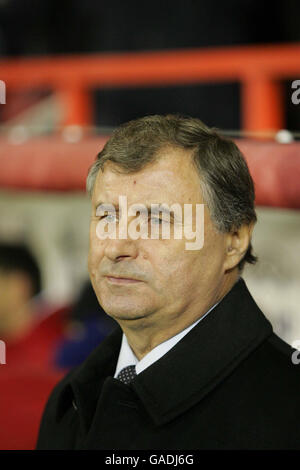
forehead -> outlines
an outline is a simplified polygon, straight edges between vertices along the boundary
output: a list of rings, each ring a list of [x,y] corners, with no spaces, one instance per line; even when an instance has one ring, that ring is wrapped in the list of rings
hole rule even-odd
[[[96,179],[93,195],[93,203],[97,205],[100,202],[107,202],[116,204],[119,195],[125,195],[130,199],[132,203],[139,202],[148,203],[155,202],[164,202],[168,203],[179,202],[183,203],[202,202],[202,198],[199,175],[192,161],[191,152],[183,149],[165,148],[158,155],[158,159],[137,172],[127,174],[116,171],[118,167],[112,162],[106,162],[103,171],[100,170]]]

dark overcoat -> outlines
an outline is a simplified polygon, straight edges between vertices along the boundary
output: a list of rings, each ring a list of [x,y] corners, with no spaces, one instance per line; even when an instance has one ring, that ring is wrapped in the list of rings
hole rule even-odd
[[[44,412],[37,445],[37,449],[96,449],[117,450],[148,449],[152,450],[229,449],[300,449],[300,367],[292,362],[293,349],[273,333],[272,327],[252,298],[244,281],[240,279],[218,305],[164,356],[137,376],[129,386],[113,378],[120,348],[122,333],[119,328],[103,341],[83,364],[69,373],[53,390]]]

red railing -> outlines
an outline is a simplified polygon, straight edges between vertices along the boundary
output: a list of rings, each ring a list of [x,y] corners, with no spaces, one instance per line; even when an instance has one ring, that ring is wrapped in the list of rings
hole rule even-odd
[[[62,125],[78,124],[83,126],[92,124],[93,112],[90,90],[94,88],[115,87],[132,87],[194,84],[204,82],[230,82],[237,81],[241,83],[241,106],[242,126],[245,131],[270,131],[285,128],[284,115],[284,100],[280,80],[300,78],[300,44],[283,45],[249,46],[226,48],[192,49],[152,52],[102,54],[83,56],[18,59],[0,61],[0,79],[5,81],[8,91],[25,88],[51,88],[59,97],[63,104],[64,118]]]
[[[85,189],[85,183],[88,169],[93,162],[98,152],[102,149],[108,137],[87,137],[75,143],[68,143],[57,135],[30,139],[21,145],[12,144],[7,138],[0,139],[0,189],[39,191],[81,191]],[[300,209],[300,143],[281,144],[277,142],[241,139],[236,141],[247,160],[251,174],[255,182],[256,194],[256,204],[261,205],[286,208]]]

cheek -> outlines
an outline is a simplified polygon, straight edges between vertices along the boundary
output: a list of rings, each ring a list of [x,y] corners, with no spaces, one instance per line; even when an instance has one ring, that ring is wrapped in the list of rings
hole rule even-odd
[[[187,288],[198,288],[200,281],[202,284],[204,280],[208,280],[217,269],[219,272],[220,258],[220,247],[214,243],[204,243],[202,250],[186,250],[183,245],[179,246],[177,250],[174,250],[165,257],[161,257],[160,269],[163,276],[173,287],[179,291],[183,291]]]
[[[209,286],[215,283],[222,273],[223,271],[224,253],[224,249],[222,236],[215,235],[210,233],[204,241],[204,246],[199,252],[198,258],[195,261],[193,268],[195,275],[197,269],[199,282],[205,287]]]
[[[94,224],[91,224],[89,240],[88,262],[88,268],[90,275],[94,275],[101,260],[103,256],[103,247],[101,242],[98,238],[96,234],[96,230],[94,226]]]
[[[168,244],[163,242],[159,242],[163,245],[154,247],[145,254],[143,254],[143,258],[148,260],[153,270],[157,283],[157,287],[160,286],[161,288],[169,290],[175,286],[175,289],[179,288],[183,283],[185,278],[190,271],[193,265],[195,257],[189,254],[192,252],[187,252],[183,250],[182,243]]]

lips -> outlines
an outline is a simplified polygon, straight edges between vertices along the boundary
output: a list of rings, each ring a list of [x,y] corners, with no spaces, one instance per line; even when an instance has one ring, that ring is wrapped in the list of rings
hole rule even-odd
[[[124,277],[112,276],[107,275],[105,276],[108,281],[112,283],[122,284],[126,284],[144,282],[142,280],[126,277]]]

